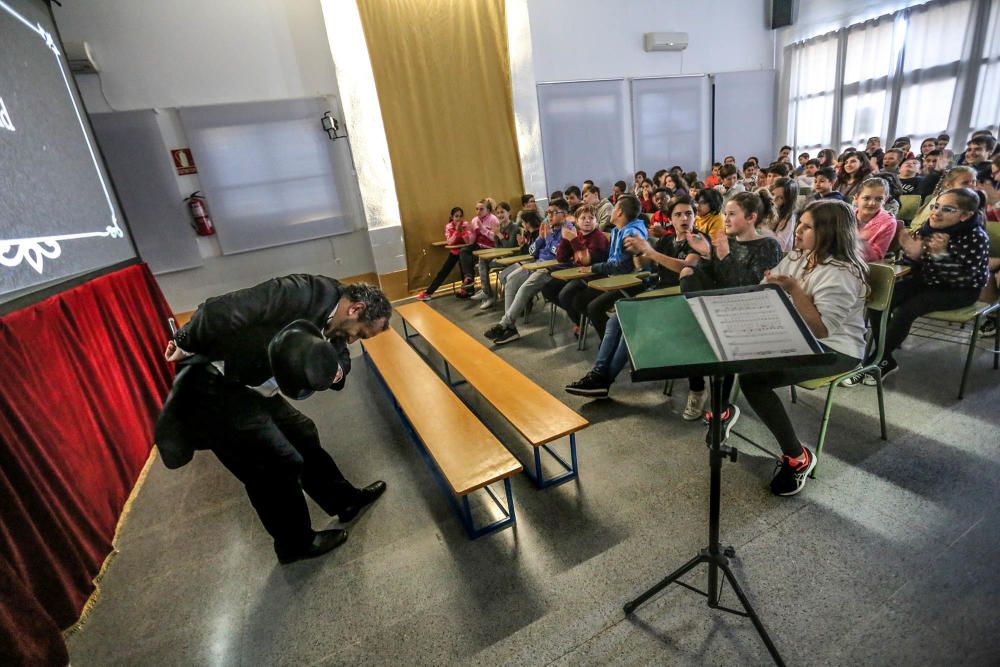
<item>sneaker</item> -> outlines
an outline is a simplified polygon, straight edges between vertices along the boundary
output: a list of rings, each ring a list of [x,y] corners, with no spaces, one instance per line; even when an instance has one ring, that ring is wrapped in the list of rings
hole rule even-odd
[[[429,301],[432,299],[432,295],[425,290],[419,293],[415,298],[420,301]]]
[[[581,333],[581,329],[579,325],[573,325],[572,329],[572,333],[575,339],[579,339]]]
[[[881,374],[883,381],[891,374],[897,371],[899,367],[897,362],[893,359],[884,359],[880,362]],[[872,374],[867,374],[864,380],[864,384],[867,386],[876,386],[875,376]]]
[[[870,374],[863,372],[859,372],[849,377],[842,382],[840,386],[851,387],[861,386],[863,384],[867,384],[866,380],[867,380]]]
[[[787,456],[782,456],[776,465],[775,473],[770,483],[770,487],[773,494],[781,496],[790,496],[799,493],[803,488],[810,473],[816,465],[815,455],[807,448],[803,447],[806,457],[806,462],[794,462]]]
[[[493,298],[485,298],[482,302],[479,307],[480,310],[488,310],[492,308],[495,302]]]
[[[485,332],[484,331],[484,336],[490,340],[494,340],[504,332],[508,328],[501,324],[497,324],[492,327]]]
[[[520,335],[516,327],[512,326],[510,327],[505,327],[493,340],[494,344],[500,345],[515,341],[519,339]]]
[[[483,300],[487,298],[487,294],[481,289],[477,291],[470,298],[477,301]]]
[[[995,321],[991,319],[988,319],[981,324],[979,331],[980,338],[991,338],[997,336],[997,330]]]
[[[739,407],[731,403],[722,414],[722,443],[726,442],[734,425],[739,418],[741,414]],[[703,418],[703,423],[710,425],[712,415],[711,411],[705,411]],[[711,429],[706,434],[706,443],[711,445]]]
[[[581,379],[566,386],[565,391],[574,395],[593,397],[608,397],[609,391],[610,383],[602,376],[591,371]]]
[[[457,298],[464,299],[469,299],[472,294],[471,290],[467,290],[467,289],[463,287],[458,290],[455,294]]]
[[[690,391],[688,395],[686,406],[682,416],[685,421],[694,421],[702,417],[704,412],[704,405],[708,395],[707,389],[700,391]]]

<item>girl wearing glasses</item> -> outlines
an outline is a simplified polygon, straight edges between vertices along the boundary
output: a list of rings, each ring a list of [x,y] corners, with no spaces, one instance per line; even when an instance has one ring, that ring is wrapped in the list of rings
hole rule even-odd
[[[915,319],[929,312],[962,308],[974,304],[988,280],[989,238],[983,226],[982,203],[979,193],[969,188],[954,188],[943,191],[930,207],[930,217],[912,236],[904,229],[899,238],[901,248],[906,258],[915,265],[914,277],[898,283],[893,294],[891,316],[886,333],[884,357],[881,363],[883,378],[899,368],[893,355],[907,336]],[[879,318],[874,315],[871,319],[874,341],[878,336]]]

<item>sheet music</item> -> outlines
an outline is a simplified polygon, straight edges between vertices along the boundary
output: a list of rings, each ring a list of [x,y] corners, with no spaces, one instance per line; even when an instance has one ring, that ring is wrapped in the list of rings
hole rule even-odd
[[[719,295],[689,298],[688,302],[695,316],[720,360],[729,361],[810,354],[814,354],[777,290],[764,290],[727,295]]]

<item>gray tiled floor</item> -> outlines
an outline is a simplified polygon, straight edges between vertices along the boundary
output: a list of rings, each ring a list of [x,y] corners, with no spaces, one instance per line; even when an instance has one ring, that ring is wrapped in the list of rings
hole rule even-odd
[[[679,420],[687,387],[665,397],[659,385],[616,384],[612,400],[590,402],[564,394],[560,387],[587,371],[595,349],[577,353],[561,316],[556,336],[547,336],[547,314],[538,313],[522,330],[523,339],[496,352],[593,422],[580,436],[581,480],[539,492],[522,476],[514,480],[518,527],[470,543],[369,370],[357,359],[346,391],[316,396],[299,407],[316,419],[328,447],[348,476],[360,484],[382,477],[390,484],[386,496],[351,525],[349,542],[326,558],[280,567],[239,485],[210,454],[200,453],[188,467],[169,472],[156,462],[120,538],[119,553],[103,580],[101,600],[85,628],[69,640],[73,665],[584,664],[768,664],[768,655],[747,620],[706,609],[702,597],[673,586],[626,620],[620,605],[693,555],[706,541],[708,467],[702,427]],[[890,442],[879,441],[873,389],[844,390],[838,400],[821,474],[797,498],[777,499],[765,490],[773,460],[741,442],[740,461],[723,467],[722,539],[738,549],[734,568],[789,665],[872,665],[997,664],[1000,658],[1000,617],[995,611],[1000,582],[993,560],[1000,551],[999,373],[992,371],[986,351],[977,360],[965,401],[954,399],[964,351],[958,346],[914,338],[899,355],[902,371],[886,383]],[[495,318],[449,296],[432,304],[477,337]],[[790,412],[805,441],[815,440],[824,396],[806,392]],[[737,430],[773,448],[758,421],[747,414]],[[461,389],[500,433],[510,432],[466,386]],[[314,526],[330,526],[330,520],[313,505]],[[528,462],[528,447],[512,444],[513,453]],[[689,581],[704,584],[704,568]]]

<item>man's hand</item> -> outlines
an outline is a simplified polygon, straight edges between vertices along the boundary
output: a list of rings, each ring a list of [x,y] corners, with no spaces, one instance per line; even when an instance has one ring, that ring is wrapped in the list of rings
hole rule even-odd
[[[727,235],[724,231],[720,230],[712,237],[713,243],[716,250],[716,254],[720,260],[723,259],[730,254],[730,250],[729,239]]]
[[[710,246],[706,237],[699,232],[694,231],[689,234],[688,241],[690,248],[703,258],[707,258],[710,254]]]
[[[561,234],[562,238],[570,242],[577,238],[577,234],[575,230],[568,225],[564,224],[561,229]]]
[[[947,253],[947,248],[949,239],[949,235],[947,233],[935,232],[926,240],[927,249],[932,256],[943,255]]]
[[[773,274],[769,271],[765,272],[765,280],[770,284],[775,284],[781,287],[787,294],[792,294],[797,290],[801,289],[801,285],[795,277],[781,274]]]
[[[634,255],[643,256],[647,253],[652,252],[654,249],[648,241],[639,237],[626,237],[623,242],[625,250]]]
[[[169,362],[175,362],[180,361],[193,355],[193,354],[182,349],[172,340],[170,340],[164,353],[165,359]]]

